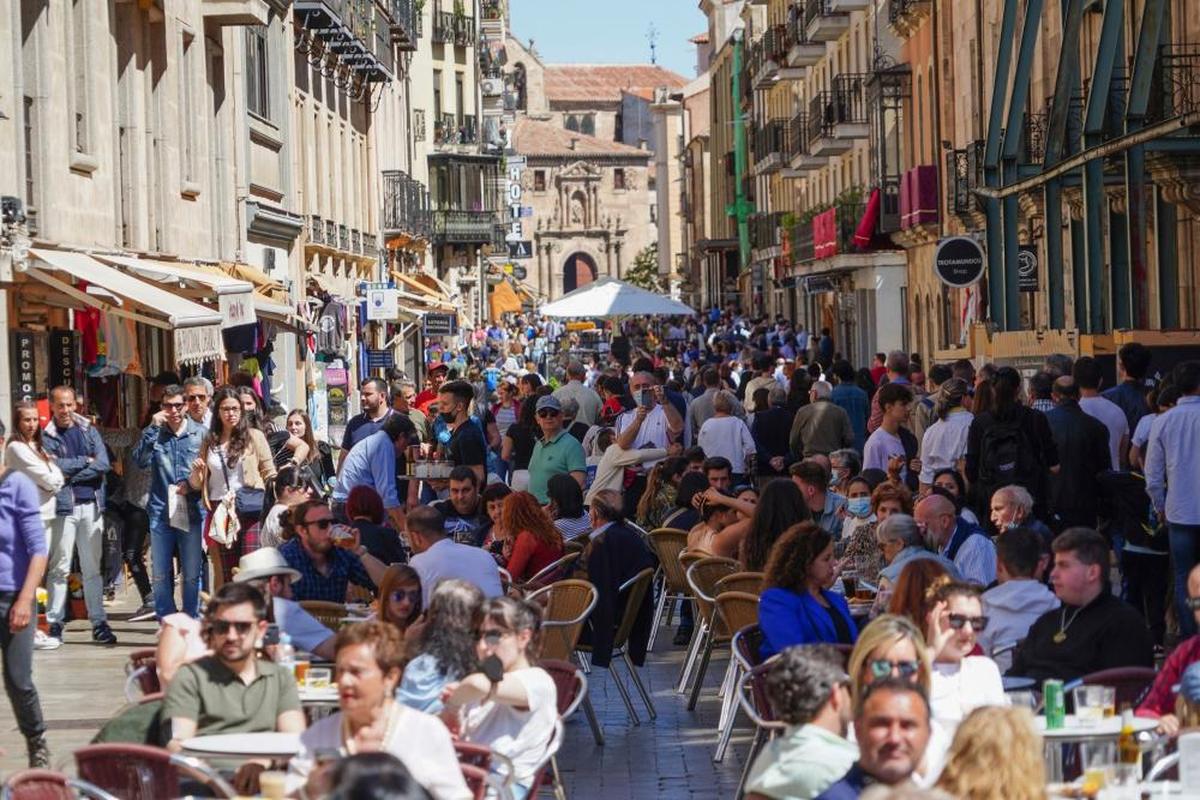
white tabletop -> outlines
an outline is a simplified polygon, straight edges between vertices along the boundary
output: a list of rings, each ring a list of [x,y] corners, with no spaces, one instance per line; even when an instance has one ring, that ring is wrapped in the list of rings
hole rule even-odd
[[[291,733],[261,732],[259,733],[235,733],[193,737],[183,741],[184,750],[197,755],[216,756],[271,757],[290,758],[300,751],[300,735]]]
[[[298,690],[299,697],[302,703],[307,704],[328,703],[337,704],[339,699],[338,688],[334,685],[323,688],[313,688],[305,687]]]
[[[1036,726],[1045,739],[1117,738],[1120,734],[1122,725],[1121,716],[1103,718],[1090,725],[1080,725],[1074,715],[1067,715],[1063,728],[1047,730],[1045,715],[1036,717]],[[1132,721],[1135,734],[1157,728],[1158,720],[1134,716]]]
[[[1018,691],[1032,689],[1037,686],[1037,680],[1032,678],[1015,676],[1005,676],[1001,678],[1004,691]]]

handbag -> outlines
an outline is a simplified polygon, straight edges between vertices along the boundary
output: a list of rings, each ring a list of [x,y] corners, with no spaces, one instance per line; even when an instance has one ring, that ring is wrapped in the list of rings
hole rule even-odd
[[[242,486],[235,491],[234,500],[234,511],[238,517],[258,519],[262,516],[265,499],[265,489],[259,489]],[[225,456],[222,452],[220,460],[226,487],[230,485]]]
[[[236,543],[238,534],[240,530],[240,523],[236,511],[234,499],[227,496],[216,505],[209,517],[208,537],[210,541],[228,549]]]

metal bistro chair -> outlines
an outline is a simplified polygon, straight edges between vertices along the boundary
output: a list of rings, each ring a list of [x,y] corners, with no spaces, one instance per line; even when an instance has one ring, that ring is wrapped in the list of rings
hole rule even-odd
[[[640,720],[633,706],[628,690],[615,668],[616,656],[623,660],[652,720],[656,718],[657,714],[651,698],[628,654],[628,640],[642,604],[646,599],[655,571],[652,567],[646,567],[619,587],[617,592],[626,596],[624,608],[613,639],[612,647],[613,663],[610,664],[609,673],[635,725],[640,725]],[[585,644],[578,647],[581,652],[591,652],[591,646]]]
[[[570,573],[575,563],[581,556],[582,552],[570,551],[560,558],[543,568],[518,587],[524,592],[534,592],[547,586],[558,580],[566,578]]]
[[[306,611],[325,626],[335,633],[339,630],[342,624],[342,620],[349,615],[345,604],[327,601],[313,600],[299,601],[300,607]]]
[[[705,676],[714,646],[729,642],[730,633],[716,614],[715,598],[717,581],[738,571],[739,563],[732,559],[708,556],[700,559],[687,568],[687,577],[697,609],[697,628],[691,644],[680,683],[676,692],[686,692],[689,684],[693,686],[687,710],[694,710]]]
[[[581,668],[567,661],[542,659],[538,665],[548,673],[556,684],[559,719],[564,722],[572,716],[578,707],[587,700],[587,679]],[[551,754],[549,761],[549,769],[555,795],[558,800],[566,800],[565,790],[555,755]],[[530,791],[530,797],[534,796],[534,792]]]
[[[219,798],[234,798],[238,793],[216,771],[198,759],[170,753],[164,749],[136,744],[98,744],[81,747],[74,752],[77,771],[81,778],[125,800],[159,800],[163,798],[180,796],[181,777],[185,776],[204,784]]]
[[[766,692],[766,677],[778,656],[773,657],[749,670],[742,678],[737,687],[736,695],[738,702],[742,709],[755,725],[755,735],[746,758],[734,800],[742,800],[746,782],[752,766],[763,746],[772,738],[787,727],[785,723],[778,721]]]
[[[91,800],[120,800],[117,797],[85,781],[71,778],[62,773],[44,769],[27,769],[10,774],[0,790],[0,800],[74,800],[78,797],[87,798]]]
[[[669,528],[658,528],[651,531],[648,536],[650,544],[658,559],[663,580],[655,608],[650,637],[647,647],[648,651],[653,651],[659,627],[663,622],[664,610],[667,618],[665,623],[669,628],[675,600],[687,601],[691,593],[686,580],[686,569],[680,562],[680,556],[687,548],[687,532],[679,529]]]
[[[591,582],[579,579],[568,579],[549,585],[527,598],[533,601],[543,597],[547,600],[541,630],[541,659],[562,663],[569,663],[573,657],[583,626],[596,605],[598,594]],[[602,746],[604,742],[603,734],[590,699],[584,694],[583,705],[596,744]]]
[[[126,679],[124,687],[124,696],[129,703],[137,703],[145,696],[163,692],[157,672],[156,650],[151,648],[137,650],[130,653],[126,668]]]
[[[1116,688],[1116,708],[1121,709],[1125,704],[1136,708],[1151,687],[1157,675],[1156,671],[1149,667],[1117,667],[1084,675],[1078,680],[1084,685],[1102,685]]]
[[[721,713],[718,725],[718,741],[713,758],[716,763],[722,761],[727,750],[736,721],[737,713],[736,691],[743,673],[742,662],[737,656],[743,632],[757,626],[758,610],[758,596],[747,592],[735,591],[726,591],[717,595],[715,601],[718,616],[722,619],[727,629],[735,632],[731,640],[731,656],[722,687],[723,697]]]
[[[552,788],[557,800],[566,800],[565,791],[558,779],[557,768],[554,758],[562,743],[563,737],[563,721],[561,717],[555,721],[551,737],[543,752],[541,761],[535,770],[534,777],[526,796],[528,800],[535,800],[541,790],[546,784],[548,780],[552,782]]]

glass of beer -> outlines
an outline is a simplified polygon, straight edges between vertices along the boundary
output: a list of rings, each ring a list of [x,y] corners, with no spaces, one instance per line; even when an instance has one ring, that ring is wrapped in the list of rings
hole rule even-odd
[[[297,686],[303,688],[306,684],[307,677],[311,662],[307,660],[296,660],[294,663],[294,673]]]
[[[853,571],[847,571],[842,573],[842,579],[845,595],[848,600],[855,599],[857,591],[858,581],[857,573]]]
[[[343,524],[336,524],[332,526],[330,535],[332,540],[335,545],[344,549],[352,549],[355,545],[355,532],[350,526]]]

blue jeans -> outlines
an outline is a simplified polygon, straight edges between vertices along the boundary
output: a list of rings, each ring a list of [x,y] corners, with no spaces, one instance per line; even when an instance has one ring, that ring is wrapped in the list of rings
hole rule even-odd
[[[199,596],[201,573],[204,563],[201,531],[197,526],[188,531],[170,527],[164,518],[151,519],[150,539],[152,583],[155,612],[159,619],[177,611],[174,593],[174,576],[173,559],[177,551],[182,571],[182,590],[183,612],[194,618],[199,616]]]
[[[1187,604],[1187,578],[1190,571],[1200,558],[1200,525],[1185,525],[1168,522],[1170,552],[1174,574],[1174,596],[1179,623],[1181,636],[1188,637],[1197,634],[1197,627],[1193,613]]]

